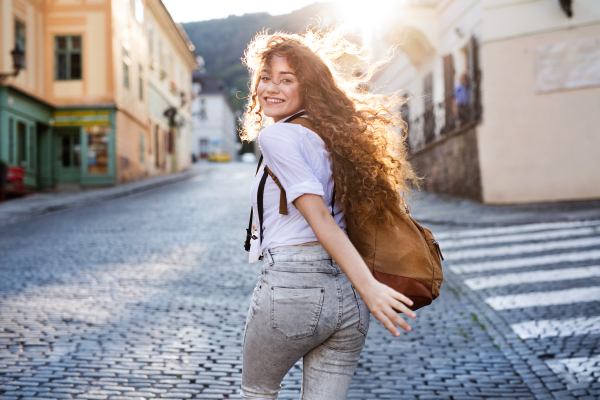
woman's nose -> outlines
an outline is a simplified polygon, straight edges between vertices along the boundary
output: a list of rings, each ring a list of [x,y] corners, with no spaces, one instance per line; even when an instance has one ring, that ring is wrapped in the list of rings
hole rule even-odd
[[[267,92],[270,93],[279,93],[279,86],[275,84],[271,81],[268,87],[267,88]]]

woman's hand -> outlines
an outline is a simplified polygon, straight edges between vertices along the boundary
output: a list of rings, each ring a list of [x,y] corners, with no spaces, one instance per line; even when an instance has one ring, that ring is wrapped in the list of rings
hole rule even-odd
[[[415,313],[406,306],[412,306],[413,302],[407,297],[384,284],[372,279],[368,283],[355,287],[371,312],[394,336],[399,336],[401,332],[397,329],[397,325],[401,327],[407,332],[411,332],[411,327],[397,312],[401,312],[413,319],[417,317]]]
[[[407,332],[412,329],[396,312],[401,312],[414,319],[417,315],[407,307],[413,304],[411,300],[387,286],[378,282],[371,273],[360,255],[343,231],[331,215],[321,196],[310,194],[306,194],[297,198],[294,203],[297,208],[309,224],[318,240],[328,253],[338,264],[349,278],[371,312],[395,337],[400,335],[397,325],[403,327]]]

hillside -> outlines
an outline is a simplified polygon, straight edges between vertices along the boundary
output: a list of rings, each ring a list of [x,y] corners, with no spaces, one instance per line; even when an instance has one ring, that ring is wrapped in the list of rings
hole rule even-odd
[[[248,72],[241,59],[248,44],[256,33],[268,28],[270,32],[277,30],[298,33],[303,32],[309,26],[319,25],[325,27],[336,22],[336,12],[334,3],[328,2],[326,3],[316,3],[288,14],[275,16],[265,13],[246,14],[242,16],[231,16],[227,18],[187,23],[182,25],[196,49],[196,53],[204,57],[206,70],[220,80],[231,93],[230,98],[236,109],[242,110],[245,99],[235,98],[235,92],[239,91],[238,97],[247,97]]]

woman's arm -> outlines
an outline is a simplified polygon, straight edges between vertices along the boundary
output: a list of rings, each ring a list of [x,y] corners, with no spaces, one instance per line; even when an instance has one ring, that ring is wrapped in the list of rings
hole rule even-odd
[[[362,258],[343,231],[334,220],[328,208],[325,204],[321,196],[310,194],[305,194],[294,200],[294,204],[310,225],[318,240],[328,253],[338,264],[346,274],[365,302],[372,314],[391,332],[396,336],[400,335],[397,324],[408,332],[412,329],[396,312],[399,311],[414,319],[417,315],[404,304],[412,305],[413,303],[409,298],[387,286],[378,282],[372,275]]]

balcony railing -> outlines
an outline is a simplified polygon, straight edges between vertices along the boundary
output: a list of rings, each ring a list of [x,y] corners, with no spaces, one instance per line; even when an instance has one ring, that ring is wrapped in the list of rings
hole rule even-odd
[[[451,133],[462,129],[466,126],[479,122],[481,120],[482,112],[481,99],[477,85],[466,84],[466,90],[467,96],[457,101],[453,93],[443,101],[429,107],[423,114],[409,122],[409,131],[408,135],[410,152],[413,153],[420,150],[428,144],[436,141]]]

